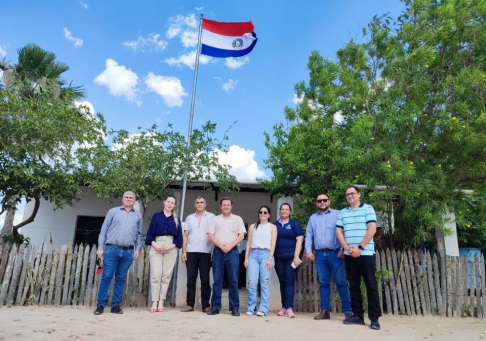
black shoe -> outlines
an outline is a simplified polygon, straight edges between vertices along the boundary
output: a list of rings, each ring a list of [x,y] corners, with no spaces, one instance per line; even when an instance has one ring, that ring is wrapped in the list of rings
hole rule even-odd
[[[350,324],[365,325],[364,320],[363,318],[356,315],[352,315],[351,317],[347,318],[342,322],[345,324]]]
[[[208,310],[207,315],[214,315],[219,314],[219,309],[218,311],[215,307],[211,307],[209,311]]]
[[[104,310],[104,307],[102,306],[97,306],[96,310],[94,311],[94,315],[99,315],[103,314]]]
[[[380,325],[378,321],[378,319],[374,320],[372,320],[370,325],[370,329],[376,330],[380,330],[381,329]]]
[[[237,308],[233,308],[231,314],[233,316],[240,316],[239,309]]]
[[[114,305],[111,309],[111,313],[119,314],[123,314],[123,310],[117,305],[115,307]]]

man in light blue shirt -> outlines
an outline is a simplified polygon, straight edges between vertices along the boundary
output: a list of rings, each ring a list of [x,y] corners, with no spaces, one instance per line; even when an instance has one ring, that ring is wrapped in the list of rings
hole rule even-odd
[[[380,326],[378,320],[381,315],[381,311],[375,274],[376,268],[375,251],[373,238],[376,232],[376,214],[374,209],[371,205],[365,204],[360,201],[361,195],[359,188],[354,185],[346,189],[346,196],[349,206],[340,211],[336,225],[336,234],[339,241],[345,251],[345,260],[346,274],[350,287],[351,304],[353,315],[342,322],[345,324],[354,324],[365,325],[363,315],[364,315],[363,302],[360,285],[362,277],[367,290],[368,308],[368,316],[371,320],[370,329],[379,330]]]
[[[336,284],[342,303],[342,310],[345,314],[346,318],[351,317],[352,313],[350,301],[350,295],[344,272],[344,256],[339,242],[336,237],[336,222],[338,217],[339,211],[330,208],[331,202],[327,194],[322,193],[317,196],[315,203],[318,211],[311,216],[307,225],[305,242],[306,258],[311,261],[315,260],[320,284],[320,293],[321,299],[320,304],[321,312],[313,319],[318,320],[330,319],[330,284],[332,278]],[[315,249],[315,257],[312,251],[313,244]]]

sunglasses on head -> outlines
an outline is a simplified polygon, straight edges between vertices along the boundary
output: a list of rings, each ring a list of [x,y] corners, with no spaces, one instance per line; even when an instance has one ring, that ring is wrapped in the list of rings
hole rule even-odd
[[[316,201],[317,203],[321,203],[324,202],[324,203],[328,202],[329,199],[317,199]]]

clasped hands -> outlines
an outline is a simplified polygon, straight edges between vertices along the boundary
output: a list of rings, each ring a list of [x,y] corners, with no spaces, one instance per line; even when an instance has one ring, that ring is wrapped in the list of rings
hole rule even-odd
[[[362,250],[357,247],[349,247],[348,252],[351,257],[356,258],[360,257],[361,252]]]
[[[153,245],[153,248],[158,252],[162,254],[164,254],[171,250],[175,247],[175,244],[172,244],[168,246],[160,246],[156,244],[157,245]]]

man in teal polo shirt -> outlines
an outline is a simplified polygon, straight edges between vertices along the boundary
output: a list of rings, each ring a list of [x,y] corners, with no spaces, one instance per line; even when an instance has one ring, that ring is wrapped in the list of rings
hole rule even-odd
[[[374,209],[371,205],[365,204],[360,201],[361,194],[359,188],[352,186],[346,189],[346,196],[349,206],[340,211],[336,224],[336,236],[345,251],[345,261],[346,275],[349,282],[350,289],[351,305],[353,315],[342,322],[345,324],[357,324],[364,325],[364,317],[363,301],[360,289],[361,276],[366,286],[368,299],[368,316],[371,320],[370,329],[379,330],[380,326],[378,320],[381,315],[377,285],[375,274],[376,268],[374,243],[373,238],[376,232],[376,214]]]

